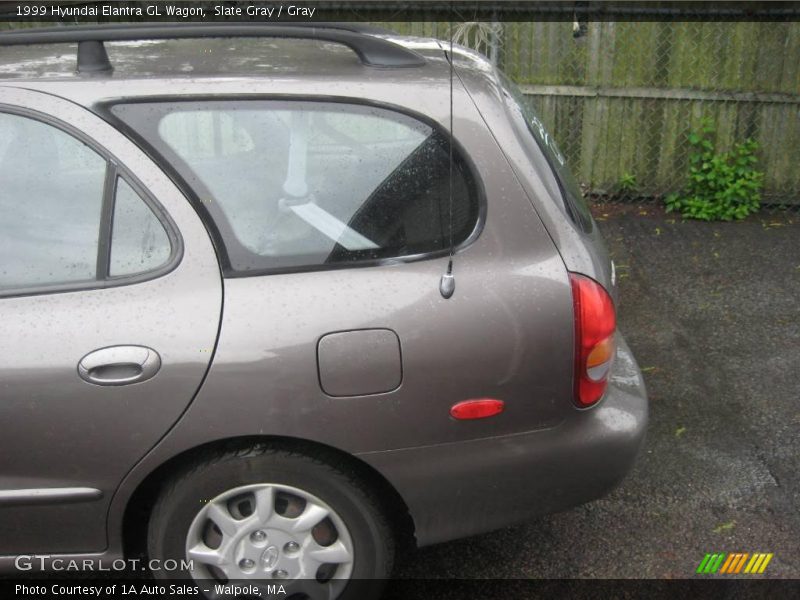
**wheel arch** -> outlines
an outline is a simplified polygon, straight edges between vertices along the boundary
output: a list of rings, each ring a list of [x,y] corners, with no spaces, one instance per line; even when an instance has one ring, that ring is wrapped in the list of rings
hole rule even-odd
[[[148,518],[164,484],[180,470],[205,458],[223,453],[246,452],[256,447],[266,447],[304,454],[321,460],[332,466],[356,476],[372,491],[391,524],[399,549],[415,547],[415,525],[407,505],[393,485],[376,469],[354,455],[328,445],[304,439],[279,436],[249,435],[216,440],[187,449],[171,457],[152,470],[137,486],[126,502],[122,522],[122,546],[125,558],[145,556],[147,552],[147,527],[143,525]]]

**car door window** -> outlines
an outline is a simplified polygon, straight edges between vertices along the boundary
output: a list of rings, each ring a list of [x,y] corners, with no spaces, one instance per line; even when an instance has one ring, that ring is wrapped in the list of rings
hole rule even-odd
[[[0,112],[0,294],[34,293],[51,289],[79,289],[105,286],[120,278],[154,271],[167,264],[173,254],[173,246],[166,228],[150,206],[118,172],[118,167],[78,138],[55,126],[27,116]]]
[[[95,280],[106,167],[106,160],[82,142],[57,128],[33,119],[0,112],[0,290]]]
[[[167,233],[160,221],[145,202],[124,179],[118,177],[114,206],[109,275],[113,277],[135,274],[153,270],[166,263],[170,255],[171,247]]]

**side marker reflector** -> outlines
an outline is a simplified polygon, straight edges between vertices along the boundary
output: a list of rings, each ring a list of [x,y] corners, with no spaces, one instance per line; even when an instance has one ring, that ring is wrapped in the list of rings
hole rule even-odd
[[[460,420],[468,420],[486,418],[500,414],[504,409],[504,402],[501,400],[486,398],[479,399],[467,400],[457,403],[450,408],[450,415],[454,418]]]

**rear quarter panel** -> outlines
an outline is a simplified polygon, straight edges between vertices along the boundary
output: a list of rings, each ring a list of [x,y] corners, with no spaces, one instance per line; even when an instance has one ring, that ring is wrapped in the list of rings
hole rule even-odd
[[[451,300],[442,299],[437,285],[447,263],[447,257],[371,267],[226,279],[224,315],[218,348],[207,381],[191,408],[156,453],[170,454],[213,439],[256,434],[290,436],[314,440],[354,453],[450,442],[553,427],[571,410],[572,360],[572,311],[570,290],[564,263],[469,96],[458,86],[454,97],[455,138],[469,156],[484,187],[487,205],[485,224],[479,238],[455,255],[456,292]],[[398,334],[402,346],[403,380],[397,391],[361,397],[333,398],[323,393],[317,377],[316,349],[319,338],[330,332],[363,328],[389,328]],[[429,115],[445,126],[449,120],[449,81],[431,81],[425,89],[405,95],[402,109]],[[485,422],[457,422],[449,417],[449,407],[461,400],[486,396],[504,399],[507,412]],[[362,98],[384,105],[397,104],[395,83],[388,79],[371,82]],[[320,86],[286,85],[271,85],[272,92],[313,97]],[[326,90],[338,96],[333,82]]]
[[[564,263],[520,183],[468,94],[457,84],[454,99],[454,128],[456,140],[469,156],[486,194],[485,224],[478,238],[455,254],[456,293],[449,301],[442,298],[437,287],[447,265],[447,257],[369,267],[224,279],[223,319],[216,353],[205,384],[186,413],[159,445],[132,471],[115,498],[110,528],[119,533],[125,504],[139,483],[158,466],[180,453],[212,441],[247,436],[278,436],[312,440],[354,454],[429,446],[553,428],[575,412],[571,402],[572,386],[573,318],[570,287]],[[202,93],[209,95],[249,94],[254,97],[277,96],[343,99],[357,93],[360,100],[426,115],[446,128],[450,118],[449,83],[438,70],[422,83],[398,89],[404,80],[391,74],[377,74],[357,86],[333,75],[326,80],[208,81]],[[396,391],[368,396],[329,397],[320,389],[316,360],[318,340],[327,333],[363,328],[388,328],[397,333],[402,347],[403,379]],[[495,418],[469,422],[452,420],[448,411],[455,402],[475,397],[494,397],[506,401],[506,411]],[[157,94],[164,86],[162,81],[121,82],[112,93]],[[178,81],[170,86],[174,94],[198,92],[192,82]]]

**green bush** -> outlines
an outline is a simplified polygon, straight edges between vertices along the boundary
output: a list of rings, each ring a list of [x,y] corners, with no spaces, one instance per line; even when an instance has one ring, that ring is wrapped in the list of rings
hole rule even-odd
[[[628,193],[636,191],[638,187],[636,175],[628,172],[625,172],[621,177],[618,185],[620,192],[624,193]]]
[[[693,132],[687,137],[692,149],[689,159],[689,173],[686,188],[680,192],[666,196],[665,201],[667,212],[678,211],[685,217],[709,221],[742,219],[759,210],[764,173],[756,169],[757,159],[755,153],[759,144],[750,138],[727,152],[717,153],[712,138],[715,131],[712,121],[704,120],[700,132]]]

